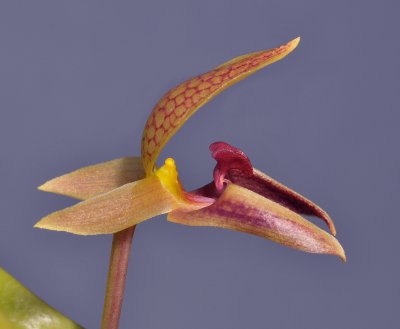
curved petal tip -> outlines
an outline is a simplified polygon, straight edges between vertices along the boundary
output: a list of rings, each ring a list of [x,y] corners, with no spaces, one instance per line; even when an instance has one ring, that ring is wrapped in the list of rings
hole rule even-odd
[[[344,263],[348,262],[347,261],[347,257],[343,248],[339,242],[338,241],[338,245],[337,254],[336,255],[341,258]]]
[[[297,47],[301,40],[301,37],[299,36],[289,42],[288,44],[294,49]]]

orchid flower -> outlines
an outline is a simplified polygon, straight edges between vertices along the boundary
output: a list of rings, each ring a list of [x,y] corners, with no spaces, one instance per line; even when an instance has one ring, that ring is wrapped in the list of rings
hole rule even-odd
[[[35,227],[83,235],[106,234],[116,233],[158,215],[167,214],[167,219],[175,223],[193,226],[212,226],[235,230],[260,236],[284,245],[307,252],[336,255],[345,260],[344,250],[335,237],[336,232],[333,222],[327,213],[314,203],[253,167],[248,157],[241,150],[223,142],[215,142],[209,147],[217,163],[213,173],[213,181],[196,190],[189,192],[185,190],[179,178],[174,158],[167,158],[162,166],[158,168],[156,164],[159,154],[168,141],[199,108],[225,89],[260,69],[283,58],[295,49],[301,39],[297,38],[275,49],[260,51],[237,57],[206,73],[184,82],[167,92],[155,106],[145,125],[141,145],[141,157],[126,157],[91,166],[85,167],[47,182],[38,188],[44,191],[70,196],[85,201],[48,215],[38,222]],[[305,219],[301,215],[315,216],[323,220],[327,224],[331,234]]]

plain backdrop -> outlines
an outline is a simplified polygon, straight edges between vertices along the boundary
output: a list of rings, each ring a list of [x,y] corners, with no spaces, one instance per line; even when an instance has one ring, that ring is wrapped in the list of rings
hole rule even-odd
[[[400,328],[399,199],[399,122],[400,29],[398,1],[249,1],[210,0],[130,1],[31,1],[1,0],[0,10],[0,265],[49,303],[88,329],[99,327],[101,316],[111,236],[84,237],[36,229],[32,227],[42,216],[72,204],[74,200],[37,191],[36,187],[51,178],[83,166],[123,156],[139,154],[142,128],[151,109],[164,92],[181,82],[241,54],[278,46],[297,36],[303,37],[299,48],[285,59],[261,71],[224,92],[194,115],[164,149],[160,161],[169,156],[175,158],[186,189],[198,187],[211,179],[214,162],[209,155],[208,146],[212,141],[223,140],[243,149],[255,166],[321,205],[330,213],[337,227],[339,240],[347,252],[348,264],[332,256],[307,254],[284,247],[258,237],[214,228],[193,228],[170,223],[162,216],[140,224],[135,234],[120,328],[148,329],[339,328]]]

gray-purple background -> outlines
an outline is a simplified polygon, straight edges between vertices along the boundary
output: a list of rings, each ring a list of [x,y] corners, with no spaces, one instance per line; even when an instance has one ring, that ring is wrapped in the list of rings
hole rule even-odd
[[[52,305],[89,329],[99,328],[111,236],[84,237],[33,229],[33,224],[46,214],[74,203],[71,199],[39,192],[35,188],[48,179],[83,166],[127,155],[138,155],[142,128],[152,107],[163,93],[180,82],[240,54],[277,46],[299,35],[303,38],[299,48],[288,57],[230,88],[200,110],[169,143],[160,157],[175,156],[185,188],[193,188],[210,181],[214,161],[209,157],[208,145],[215,140],[223,140],[241,148],[249,155],[254,165],[318,203],[330,213],[337,225],[338,237],[348,255],[347,265],[334,257],[301,253],[254,236],[212,228],[192,228],[169,223],[162,217],[139,224],[135,235],[120,328],[150,329],[337,328],[396,328],[400,326],[399,203],[399,141],[400,7],[398,1],[230,1],[226,0],[122,1],[32,1],[0,0],[0,265]]]

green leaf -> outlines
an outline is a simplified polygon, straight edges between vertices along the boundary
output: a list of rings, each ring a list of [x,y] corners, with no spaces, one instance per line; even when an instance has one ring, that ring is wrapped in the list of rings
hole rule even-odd
[[[84,329],[66,317],[56,310],[51,307],[26,288],[3,269],[0,267],[0,328],[5,329]]]

